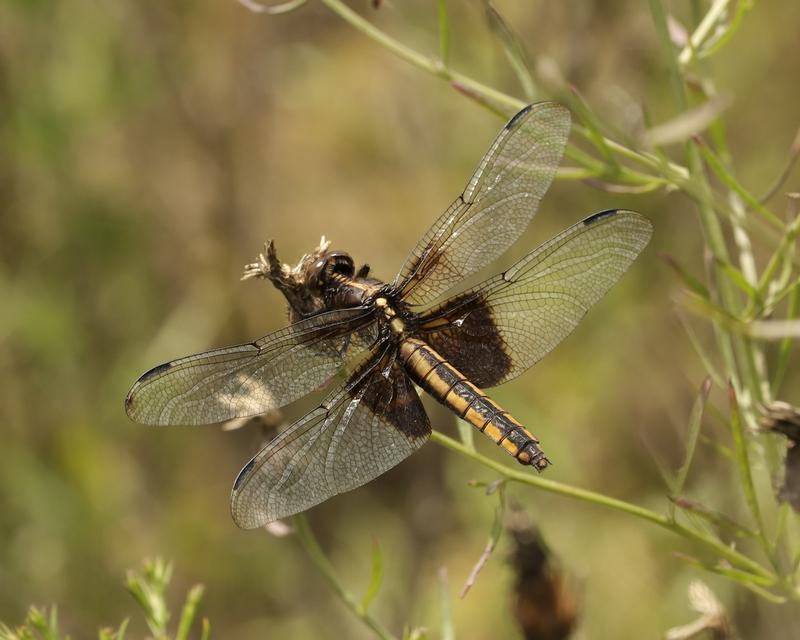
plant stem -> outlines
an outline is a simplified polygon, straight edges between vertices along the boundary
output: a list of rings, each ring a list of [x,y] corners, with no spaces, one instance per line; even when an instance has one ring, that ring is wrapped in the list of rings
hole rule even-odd
[[[697,50],[707,39],[712,29],[717,23],[730,4],[730,0],[716,0],[710,8],[695,30],[691,35],[688,43],[681,52],[678,58],[678,62],[683,66],[688,65],[694,58]]]
[[[348,592],[340,582],[332,565],[322,550],[304,514],[299,514],[293,518],[296,534],[308,556],[335,591],[339,597],[352,612],[358,618],[382,640],[398,640],[392,634],[362,608],[354,596]]]
[[[549,492],[616,510],[652,523],[679,535],[693,540],[705,546],[732,563],[740,566],[774,584],[778,583],[778,578],[770,571],[751,559],[712,537],[684,526],[664,515],[637,505],[589,490],[579,488],[523,471],[516,471],[475,451],[470,451],[455,440],[437,431],[433,431],[431,439],[439,444],[470,458],[499,473],[506,479],[538,488]]]
[[[420,69],[455,85],[460,85],[512,111],[517,111],[526,105],[524,101],[497,90],[461,73],[452,70],[441,61],[419,53],[382,31],[344,4],[339,0],[318,0],[325,6],[360,32],[397,56]],[[605,146],[614,153],[665,175],[679,188],[683,188],[683,184],[690,176],[686,168],[671,162],[665,163],[654,154],[639,152],[607,138],[604,139]],[[593,137],[586,127],[575,124],[572,129],[591,142]],[[649,178],[657,180],[661,176]]]

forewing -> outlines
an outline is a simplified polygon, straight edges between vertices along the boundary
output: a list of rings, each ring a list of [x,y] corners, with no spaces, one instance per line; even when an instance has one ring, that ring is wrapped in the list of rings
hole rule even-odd
[[[430,424],[416,392],[399,362],[385,355],[381,360],[374,359],[358,369],[348,381],[330,395],[322,405],[292,425],[260,451],[241,471],[233,487],[231,502],[233,520],[242,528],[251,529],[305,510],[335,495],[359,487],[393,467],[425,443],[431,433]]]
[[[493,261],[512,245],[529,224],[554,177],[561,160],[570,129],[569,111],[557,103],[544,102],[528,106],[512,118],[498,135],[461,195],[433,225],[407,259],[395,282],[408,304],[419,305],[432,301],[466,277]]]
[[[420,335],[475,384],[482,387],[495,386],[515,377],[537,362],[569,335],[592,305],[600,299],[623,274],[650,240],[652,224],[641,215],[631,211],[613,210],[596,214],[574,225],[538,248],[505,272],[446,302],[423,317]]]
[[[270,334],[254,342],[189,356],[160,365],[143,374],[130,390],[125,403],[126,411],[134,422],[157,425],[188,425],[207,424],[256,415],[281,407],[323,385],[350,359],[371,348],[379,338],[372,311],[364,308],[353,308],[322,313]]]

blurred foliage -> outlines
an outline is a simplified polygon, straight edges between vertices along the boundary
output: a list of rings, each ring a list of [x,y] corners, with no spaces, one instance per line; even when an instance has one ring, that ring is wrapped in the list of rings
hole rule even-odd
[[[295,538],[238,531],[227,516],[230,481],[262,440],[254,429],[149,429],[128,423],[121,402],[138,373],[157,362],[214,346],[252,339],[286,323],[280,294],[236,279],[267,238],[275,238],[282,258],[293,261],[325,235],[389,280],[425,229],[460,189],[501,122],[431,74],[420,73],[363,37],[316,0],[282,16],[257,15],[234,2],[125,0],[100,5],[86,0],[9,0],[0,6],[0,348],[0,621],[22,620],[31,602],[58,603],[62,625],[76,637],[91,637],[102,620],[123,619],[129,604],[117,589],[118,575],[144,557],[160,554],[174,558],[184,574],[209,586],[205,609],[224,638],[371,638],[371,632],[347,612]],[[654,123],[671,123],[657,141],[703,129],[710,153],[697,150],[696,167],[709,167],[712,215],[769,191],[768,211],[783,221],[783,192],[797,188],[800,172],[786,163],[798,128],[797,0],[755,3],[670,2],[661,32],[647,2],[493,2],[498,17],[487,23],[484,2],[358,2],[351,7],[416,51],[423,51],[509,95],[524,96],[519,82],[530,72],[532,100],[555,96],[569,103],[587,131],[568,162],[582,171],[554,185],[531,229],[505,259],[505,265],[588,212],[625,206],[646,213],[657,225],[653,243],[623,281],[550,358],[492,395],[539,435],[556,465],[547,477],[660,511],[671,509],[658,467],[677,470],[686,495],[737,522],[751,522],[739,475],[745,451],[762,520],[784,524],[761,534],[798,544],[797,517],[770,500],[782,446],[747,431],[759,391],[742,384],[742,447],[731,439],[727,379],[732,375],[716,351],[721,331],[736,338],[750,320],[791,313],[791,296],[766,304],[788,261],[770,261],[781,234],[751,205],[752,261],[770,279],[751,282],[739,261],[726,262],[708,249],[696,214],[704,183],[688,180],[676,190],[607,170],[616,154],[603,139],[638,141]],[[502,561],[503,539],[464,600],[455,599],[492,532],[496,500],[468,487],[467,480],[495,481],[499,473],[432,445],[367,487],[332,500],[308,513],[311,530],[342,583],[368,594],[376,570],[372,540],[379,540],[383,579],[369,609],[394,635],[423,626],[448,629],[457,637],[514,637],[510,567]],[[579,637],[655,637],[685,620],[685,592],[702,563],[693,544],[610,510],[509,483],[507,493],[523,504],[563,565],[582,585]],[[719,575],[704,576],[744,637],[792,638],[800,619],[796,605],[774,606]],[[673,41],[710,6],[730,5],[736,29],[710,31],[705,46],[668,64]],[[795,406],[800,402],[794,342],[767,343],[762,357],[782,372],[770,389]],[[724,93],[732,102],[676,121],[681,82],[696,89],[686,107],[710,93]],[[754,302],[750,314],[730,315],[701,291],[717,293],[720,281]],[[666,252],[691,282],[702,283],[696,305],[686,304],[686,280],[657,257]],[[724,219],[723,242],[741,255],[741,234]],[[448,413],[427,403],[436,428],[455,431]],[[718,526],[700,507],[686,512],[700,530]],[[591,180],[580,161],[588,148],[597,152]],[[687,166],[680,144],[658,156]],[[706,402],[696,392],[706,374],[716,383]],[[146,635],[146,623],[132,620],[128,637]],[[312,405],[314,397],[286,410],[293,418]],[[496,461],[503,455],[477,440],[477,448]],[[786,166],[785,187],[770,189]],[[690,468],[685,443],[695,441]],[[437,577],[444,565],[453,585]],[[438,625],[444,609],[452,624]]]
[[[182,609],[176,632],[172,635],[168,630],[168,624],[171,616],[166,599],[166,589],[172,577],[172,565],[159,558],[145,562],[143,574],[128,572],[127,589],[139,605],[154,640],[187,640],[204,590],[199,584],[190,589]],[[0,640],[59,640],[63,638],[68,640],[70,636],[60,634],[57,609],[54,605],[49,611],[31,607],[22,625],[12,629],[0,623]],[[98,640],[124,640],[129,625],[126,618],[115,631],[104,627],[98,631]],[[200,640],[208,640],[210,632],[210,625],[207,619],[203,619],[200,635]]]

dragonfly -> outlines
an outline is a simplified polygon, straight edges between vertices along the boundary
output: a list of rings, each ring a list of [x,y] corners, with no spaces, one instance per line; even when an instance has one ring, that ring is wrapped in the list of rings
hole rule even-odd
[[[652,223],[636,212],[618,209],[602,211],[574,224],[500,273],[465,291],[458,284],[501,256],[527,228],[560,165],[570,130],[570,112],[559,103],[543,102],[527,106],[512,117],[496,137],[464,189],[419,241],[391,283],[372,278],[367,264],[357,270],[350,254],[332,249],[326,240],[294,268],[278,262],[272,242],[243,276],[269,279],[287,298],[291,324],[252,342],[179,358],[150,369],[137,380],[125,399],[125,411],[134,422],[153,425],[190,425],[211,424],[269,413],[323,387],[329,391],[323,401],[264,446],[241,470],[231,492],[231,514],[236,525],[249,530],[303,511],[341,493],[353,490],[391,469],[425,444],[432,430],[418,390],[425,392],[496,443],[520,463],[541,471],[550,463],[537,438],[484,391],[513,379],[531,367],[571,333],[590,307],[615,284],[647,244],[652,234]]]

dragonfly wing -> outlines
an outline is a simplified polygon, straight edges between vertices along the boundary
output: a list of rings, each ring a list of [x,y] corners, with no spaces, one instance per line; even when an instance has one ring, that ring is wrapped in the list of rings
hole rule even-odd
[[[295,423],[264,447],[241,471],[234,485],[231,500],[233,520],[242,528],[251,529],[305,510],[333,496],[359,487],[393,467],[424,444],[431,433],[429,421],[413,385],[392,353],[387,352],[356,369],[347,382],[331,393],[322,404]]]
[[[570,129],[570,113],[561,105],[549,101],[528,106],[513,117],[498,135],[461,195],[433,225],[407,259],[394,284],[409,305],[420,305],[430,303],[465,278],[496,259],[512,245],[527,227],[537,210],[540,201],[553,179],[562,157]]]
[[[420,336],[479,387],[489,387],[498,385],[519,375],[541,359],[571,333],[585,314],[620,278],[649,241],[652,231],[652,224],[637,212],[613,210],[596,214],[574,225],[538,248],[509,269],[466,292],[447,301],[423,317]]]
[[[208,424],[261,414],[289,403],[323,385],[351,358],[372,348],[379,338],[372,311],[364,308],[353,308],[318,314],[270,334],[254,342],[188,356],[158,366],[143,374],[130,390],[125,403],[126,411],[134,422],[156,425],[189,425]]]

